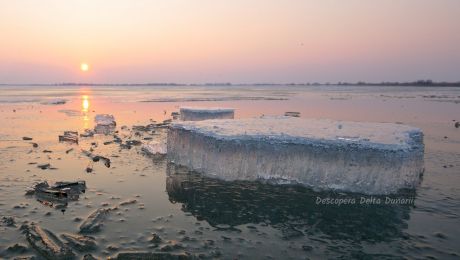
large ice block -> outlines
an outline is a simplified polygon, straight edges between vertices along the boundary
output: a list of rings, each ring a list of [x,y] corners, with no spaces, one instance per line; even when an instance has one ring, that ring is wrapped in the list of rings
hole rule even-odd
[[[298,183],[318,189],[329,189],[370,194],[390,194],[404,188],[416,188],[424,169],[423,158],[424,153],[423,134],[420,129],[400,124],[386,123],[367,123],[336,121],[324,119],[304,119],[288,117],[264,117],[251,119],[190,121],[173,123],[168,133],[167,147],[169,160],[209,176],[227,180],[267,180],[274,183]]]
[[[203,107],[180,107],[180,116],[181,120],[186,121],[198,121],[212,119],[234,119],[234,109],[230,108],[223,108]]]

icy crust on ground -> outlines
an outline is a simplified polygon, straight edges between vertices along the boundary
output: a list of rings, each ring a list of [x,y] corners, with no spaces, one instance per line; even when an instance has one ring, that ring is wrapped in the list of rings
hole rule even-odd
[[[172,125],[168,135],[168,156],[169,160],[209,176],[227,180],[267,180],[274,183],[298,183],[318,189],[329,189],[370,194],[390,194],[404,188],[414,188],[420,183],[420,176],[423,171],[423,155],[424,151],[423,134],[419,129],[399,124],[346,122],[320,119],[306,119],[279,117],[235,120],[212,120],[196,122],[179,122]]]
[[[197,121],[211,119],[234,119],[234,109],[230,108],[207,107],[180,107],[180,114],[181,120],[188,121]]]

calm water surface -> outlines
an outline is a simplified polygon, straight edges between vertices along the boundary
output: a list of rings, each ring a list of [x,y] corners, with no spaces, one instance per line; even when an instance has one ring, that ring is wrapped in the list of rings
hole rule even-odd
[[[128,251],[153,251],[166,250],[166,245],[172,245],[172,252],[187,252],[209,258],[240,259],[272,258],[276,259],[371,258],[385,259],[418,258],[460,259],[460,128],[454,128],[454,120],[460,120],[460,88],[335,87],[321,87],[266,86],[250,87],[86,87],[82,88],[46,87],[15,87],[1,86],[0,93],[0,216],[15,216],[17,228],[0,224],[0,258],[36,255],[18,228],[23,221],[33,221],[57,234],[76,233],[82,220],[97,208],[115,206],[128,199],[137,199],[136,203],[123,206],[110,214],[100,232],[90,234],[97,239],[98,249],[91,252],[93,256],[104,258]],[[268,184],[245,182],[227,182],[206,178],[167,162],[164,158],[154,158],[144,155],[139,146],[121,150],[117,144],[103,144],[114,139],[112,136],[97,135],[93,138],[81,138],[78,145],[57,142],[57,136],[66,130],[82,131],[94,127],[94,116],[102,112],[115,115],[120,136],[125,140],[142,140],[147,137],[159,140],[165,137],[166,129],[137,136],[130,129],[132,125],[149,124],[153,120],[162,121],[182,105],[234,107],[238,118],[266,115],[281,115],[288,111],[299,111],[303,117],[376,122],[400,122],[421,128],[425,134],[425,171],[421,185],[416,191],[405,191],[394,198],[412,198],[410,203],[384,204],[386,197],[365,197],[370,203],[361,203],[362,195],[330,192],[316,192],[306,188],[294,186],[272,186]],[[34,197],[25,196],[25,190],[36,181],[46,180],[50,182],[77,179],[86,180],[88,189],[78,200],[69,202],[64,211],[43,204]],[[112,163],[109,169],[101,163],[92,163],[80,150],[93,147],[94,153],[111,158]],[[358,203],[345,205],[323,205],[317,203],[318,198],[354,200]],[[26,252],[11,251],[7,248],[17,243],[27,246]],[[35,163],[49,163],[56,169],[40,170]],[[57,98],[66,99],[66,104],[50,105],[46,103]],[[163,239],[158,245],[150,242],[153,232]],[[95,170],[90,174],[84,170],[90,165]],[[22,141],[23,136],[33,137],[33,141]],[[81,257],[87,252],[75,252]],[[30,142],[38,143],[35,149]]]

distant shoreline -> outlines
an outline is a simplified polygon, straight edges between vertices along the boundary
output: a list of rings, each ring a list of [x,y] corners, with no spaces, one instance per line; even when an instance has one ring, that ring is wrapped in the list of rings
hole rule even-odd
[[[361,82],[351,83],[347,82],[327,83],[319,83],[315,82],[311,83],[243,83],[200,83],[196,84],[190,83],[191,84],[179,83],[74,83],[70,82],[56,83],[0,83],[0,86],[370,86],[393,87],[401,86],[404,87],[460,87],[460,82],[436,82],[429,80],[418,80],[420,81],[406,82],[382,82],[378,83],[372,82]]]

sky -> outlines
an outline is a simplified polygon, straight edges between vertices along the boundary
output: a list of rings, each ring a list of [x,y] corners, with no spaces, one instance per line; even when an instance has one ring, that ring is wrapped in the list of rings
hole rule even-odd
[[[69,82],[120,83],[166,82],[189,83],[220,82],[249,83],[269,82],[276,83],[302,82],[409,81],[423,79],[442,81],[460,81],[460,1],[456,0],[234,0],[170,0],[166,1],[144,0],[3,0],[0,4],[0,83],[46,83]],[[89,71],[81,71],[81,63],[89,64]]]

